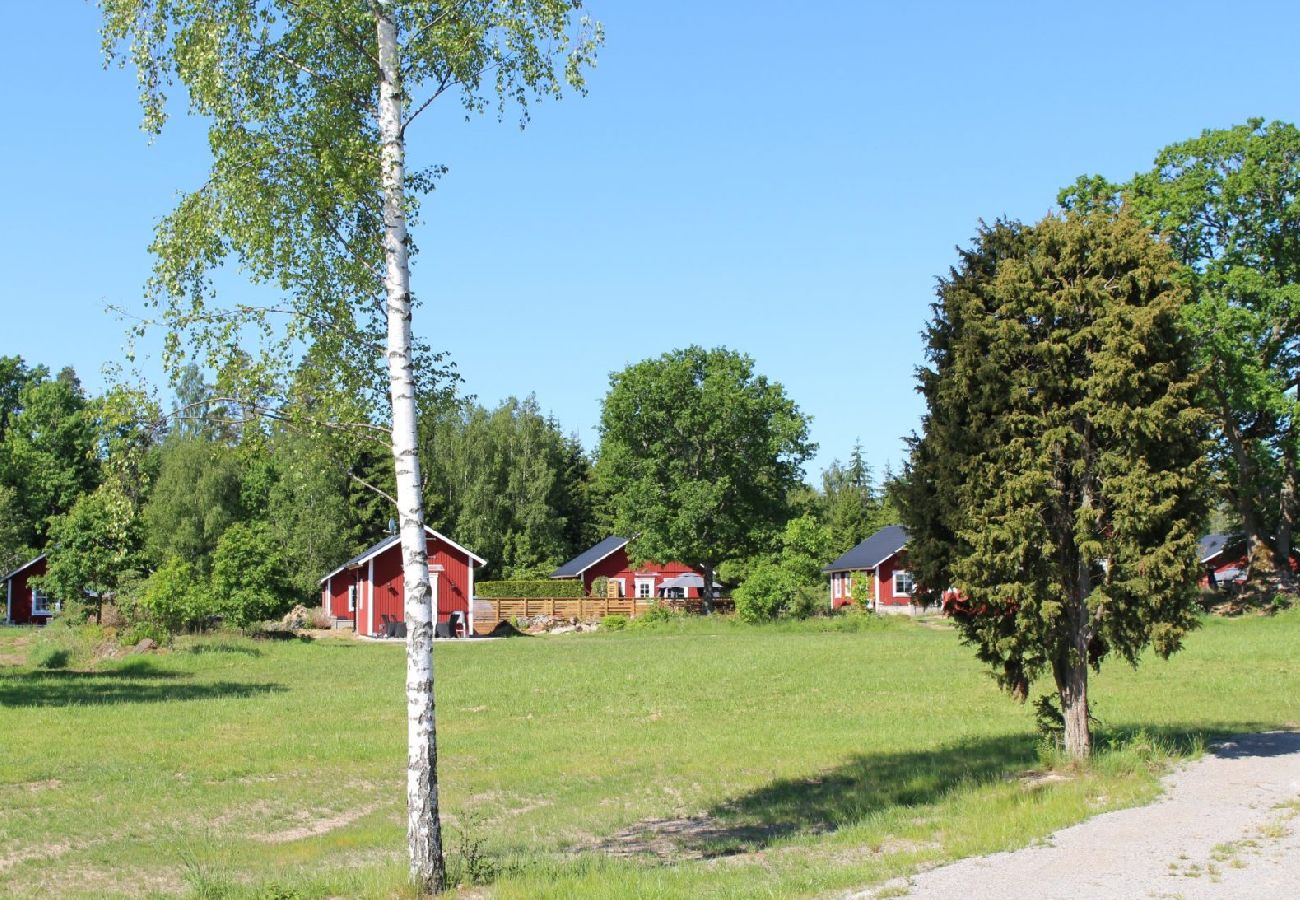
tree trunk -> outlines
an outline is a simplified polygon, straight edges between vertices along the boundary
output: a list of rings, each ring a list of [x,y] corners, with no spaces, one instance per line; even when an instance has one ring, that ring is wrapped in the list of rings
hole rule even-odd
[[[701,591],[702,603],[704,614],[711,615],[714,610],[713,583],[714,583],[714,569],[710,566],[703,566],[704,572],[704,584]]]
[[[417,409],[411,355],[411,303],[404,184],[404,137],[402,131],[402,90],[397,35],[391,0],[376,0],[372,7],[376,18],[380,72],[378,117],[381,145],[388,366],[392,409],[392,439],[404,579],[407,638],[408,771],[407,784],[410,873],[415,886],[424,893],[437,894],[446,887],[438,804],[436,734],[432,650],[435,619],[429,578],[420,467],[417,450]]]
[[[1075,760],[1083,760],[1090,756],[1092,746],[1087,695],[1088,675],[1085,646],[1082,657],[1078,648],[1074,648],[1068,660],[1056,667],[1056,681],[1064,720],[1066,752]]]
[[[1276,557],[1277,573],[1280,587],[1289,592],[1296,591],[1296,581],[1291,569],[1290,561],[1294,530],[1294,521],[1296,498],[1297,465],[1295,419],[1294,414],[1289,421],[1284,438],[1283,461],[1283,477],[1279,500],[1279,524],[1276,536]]]

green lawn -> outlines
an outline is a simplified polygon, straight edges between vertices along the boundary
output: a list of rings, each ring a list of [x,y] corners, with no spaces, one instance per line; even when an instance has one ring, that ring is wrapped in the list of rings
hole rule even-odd
[[[1274,618],[1208,622],[1171,661],[1149,660],[1136,672],[1116,661],[1093,684],[1103,752],[1087,772],[1043,772],[1029,710],[1000,695],[950,630],[906,621],[854,633],[696,621],[659,630],[437,645],[442,786],[450,864],[462,879],[479,878],[490,896],[803,896],[886,879],[927,862],[1018,846],[1091,813],[1149,799],[1169,748],[1186,753],[1202,735],[1300,724],[1300,613]],[[61,672],[25,666],[35,634],[25,629],[0,629],[0,891],[18,895],[184,894],[274,897],[404,895],[404,655],[399,647],[341,640],[259,641],[225,637],[183,639],[174,650]]]

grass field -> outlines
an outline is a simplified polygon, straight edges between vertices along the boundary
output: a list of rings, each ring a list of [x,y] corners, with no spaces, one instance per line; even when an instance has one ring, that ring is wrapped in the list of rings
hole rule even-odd
[[[1272,618],[1208,622],[1172,661],[1147,660],[1137,671],[1115,661],[1093,682],[1102,751],[1086,772],[1056,765],[1038,750],[1030,711],[1000,695],[950,629],[905,621],[844,633],[806,625],[758,628],[702,619],[647,632],[616,632],[436,646],[443,799],[452,872],[477,896],[801,896],[885,880],[928,862],[1019,846],[1090,813],[1150,799],[1162,764],[1214,734],[1300,724],[1300,613]],[[15,895],[404,896],[404,657],[400,647],[338,639],[275,641],[216,636],[183,639],[170,651],[49,671],[28,666],[48,637],[23,629],[0,629],[0,891]]]

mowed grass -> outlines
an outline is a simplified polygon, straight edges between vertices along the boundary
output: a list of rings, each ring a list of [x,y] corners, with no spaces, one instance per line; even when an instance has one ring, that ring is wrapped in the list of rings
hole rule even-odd
[[[436,645],[441,787],[450,866],[459,880],[490,896],[801,896],[883,881],[935,861],[1020,846],[1098,811],[1149,800],[1166,761],[1219,734],[1300,724],[1300,613],[1273,618],[1207,622],[1172,661],[1148,659],[1137,671],[1114,661],[1093,682],[1101,752],[1088,769],[1044,768],[1029,709],[1002,696],[949,628],[900,620],[849,633],[804,626],[758,628],[702,619],[652,630]],[[0,628],[0,891],[14,895],[405,896],[405,782],[404,655],[400,647],[347,640],[260,641],[220,636],[183,639],[171,651],[100,663],[89,671],[44,671],[17,664],[33,632]]]

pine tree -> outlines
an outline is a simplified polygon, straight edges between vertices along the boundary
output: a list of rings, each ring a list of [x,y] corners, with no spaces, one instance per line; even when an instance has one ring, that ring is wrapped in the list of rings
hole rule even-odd
[[[1196,537],[1205,512],[1204,416],[1195,403],[1192,349],[1178,313],[1186,298],[1173,257],[1128,212],[1098,209],[1048,217],[1033,228],[1002,222],[983,228],[939,287],[920,386],[928,404],[923,436],[912,438],[908,471],[896,490],[911,537],[908,553],[919,583],[930,598],[951,585],[963,595],[954,617],[960,631],[1003,686],[1022,699],[1034,678],[1049,673],[1060,701],[1068,753],[1084,758],[1091,750],[1087,689],[1088,671],[1112,652],[1133,663],[1147,645],[1167,657],[1195,624]]]

